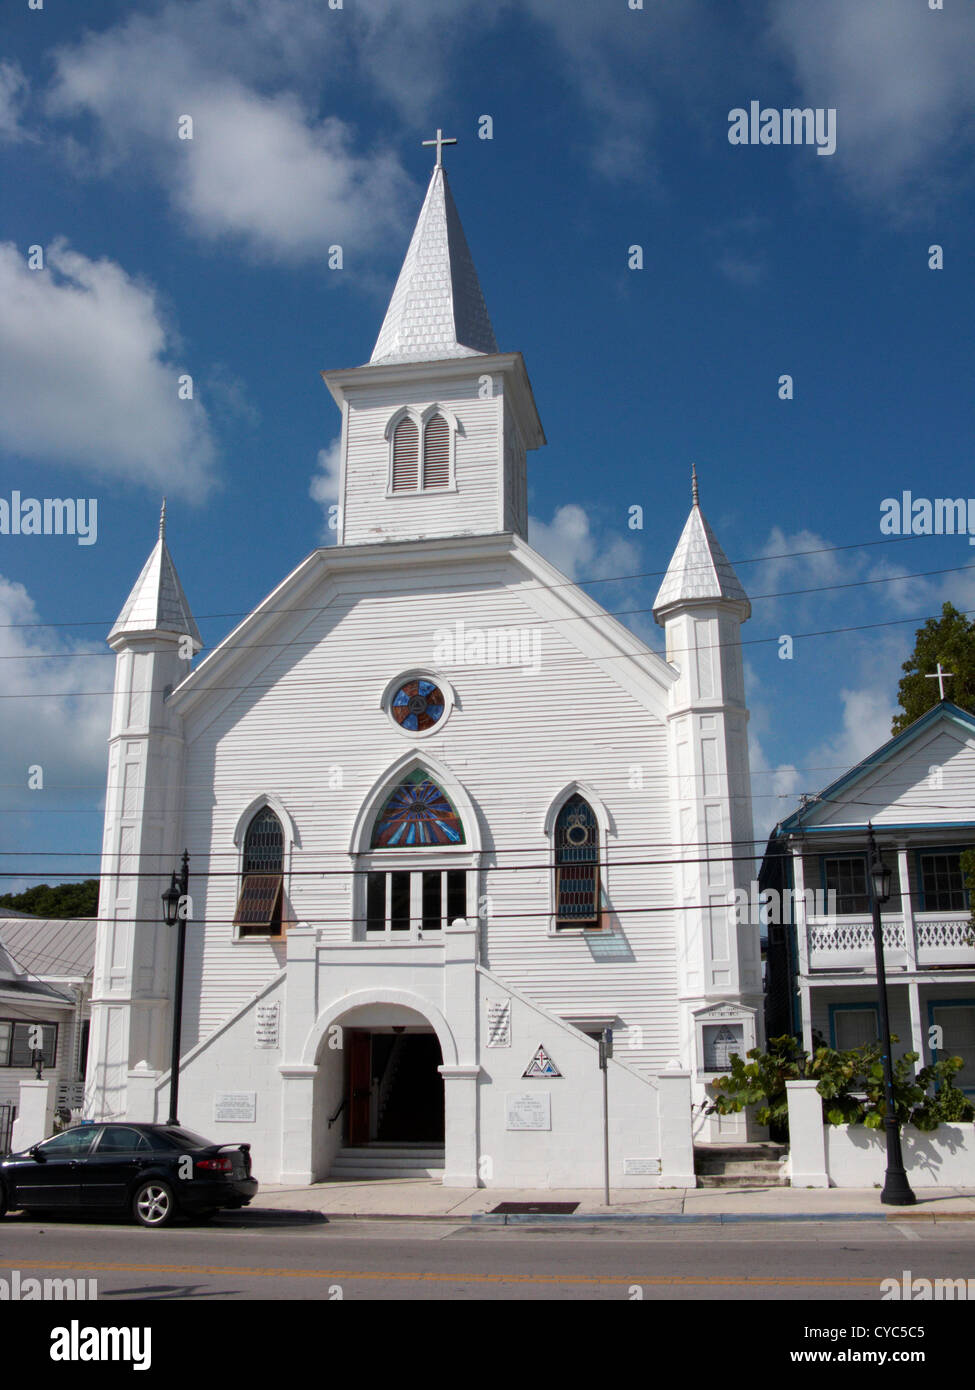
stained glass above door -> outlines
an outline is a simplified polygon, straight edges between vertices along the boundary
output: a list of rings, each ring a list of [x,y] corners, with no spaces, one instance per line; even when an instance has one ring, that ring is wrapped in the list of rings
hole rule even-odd
[[[431,845],[456,845],[465,843],[464,830],[460,818],[447,797],[425,770],[418,768],[413,771],[393,790],[376,819],[371,842],[372,848],[398,848]]]

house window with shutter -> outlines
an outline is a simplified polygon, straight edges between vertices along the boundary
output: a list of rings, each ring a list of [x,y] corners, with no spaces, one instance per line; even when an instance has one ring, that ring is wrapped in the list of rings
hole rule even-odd
[[[243,854],[241,891],[234,918],[234,926],[239,937],[280,935],[282,930],[282,911],[284,836],[279,818],[269,806],[258,811],[251,821],[246,834]]]
[[[391,491],[396,492],[417,490],[419,479],[419,433],[416,423],[405,415],[396,426],[393,438],[393,451]]]
[[[587,801],[580,795],[574,795],[562,807],[555,822],[555,872],[556,928],[578,927],[595,928],[600,926],[600,910],[599,826],[595,813]]]
[[[450,440],[449,429],[446,419],[438,412],[427,422],[424,429],[423,460],[423,490],[448,489],[450,482]]]

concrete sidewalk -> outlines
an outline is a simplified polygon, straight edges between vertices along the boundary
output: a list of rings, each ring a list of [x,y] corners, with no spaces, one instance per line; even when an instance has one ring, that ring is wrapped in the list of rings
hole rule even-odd
[[[919,1189],[917,1205],[907,1208],[882,1206],[879,1189],[712,1188],[651,1190],[622,1189],[611,1193],[611,1206],[604,1205],[602,1192],[590,1189],[530,1191],[523,1190],[446,1188],[436,1179],[387,1179],[349,1182],[328,1181],[305,1187],[264,1186],[247,1210],[315,1213],[330,1219],[423,1220],[486,1224],[558,1224],[584,1222],[642,1222],[657,1224],[791,1220],[813,1221],[834,1220],[975,1220],[975,1189],[945,1188]],[[491,1214],[503,1202],[578,1202],[573,1215]]]

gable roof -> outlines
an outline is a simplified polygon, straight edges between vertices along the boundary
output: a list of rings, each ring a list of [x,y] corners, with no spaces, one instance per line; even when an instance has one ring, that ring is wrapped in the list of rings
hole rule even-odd
[[[20,969],[35,976],[83,978],[93,973],[97,918],[59,919],[21,918],[0,920],[0,946]]]
[[[442,165],[436,166],[371,359],[371,363],[401,363],[498,353],[498,349],[467,241]]]
[[[595,648],[601,649],[624,684],[634,679],[642,690],[653,687],[652,702],[660,701],[661,717],[665,717],[667,694],[677,675],[664,658],[534,550],[528,543],[510,532],[479,535],[346,546],[326,546],[311,553],[179,683],[168,699],[171,707],[185,717],[211,689],[233,699],[236,689],[230,673],[258,647],[270,654],[276,643],[270,640],[280,628],[293,620],[324,580],[338,581],[389,571],[400,574],[413,564],[445,566],[510,561],[527,585],[514,584],[513,592],[545,604],[546,618],[556,628],[560,620],[572,622],[574,634],[587,631],[596,638],[592,659],[599,663]]]
[[[975,716],[946,700],[937,704],[820,792],[815,799],[798,809],[780,823],[777,833],[783,835],[814,828],[817,815],[825,815],[842,798],[841,793],[847,793],[886,762],[895,759],[921,737],[931,732],[936,725],[943,722],[961,730],[966,737],[975,737]],[[975,805],[971,819],[975,822]]]

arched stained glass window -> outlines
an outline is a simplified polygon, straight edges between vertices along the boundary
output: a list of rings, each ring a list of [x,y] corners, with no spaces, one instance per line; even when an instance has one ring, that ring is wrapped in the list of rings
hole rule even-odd
[[[282,911],[284,838],[280,819],[270,807],[264,806],[256,813],[247,829],[244,845],[241,892],[234,918],[234,924],[240,936],[279,934],[281,930]]]
[[[431,845],[456,845],[465,843],[464,829],[459,816],[444,793],[423,769],[415,769],[392,792],[376,819],[371,842],[371,848],[398,848]]]
[[[599,925],[600,878],[599,873],[599,836],[598,821],[589,803],[579,794],[569,798],[558,814],[555,827],[556,920],[559,925]]]

